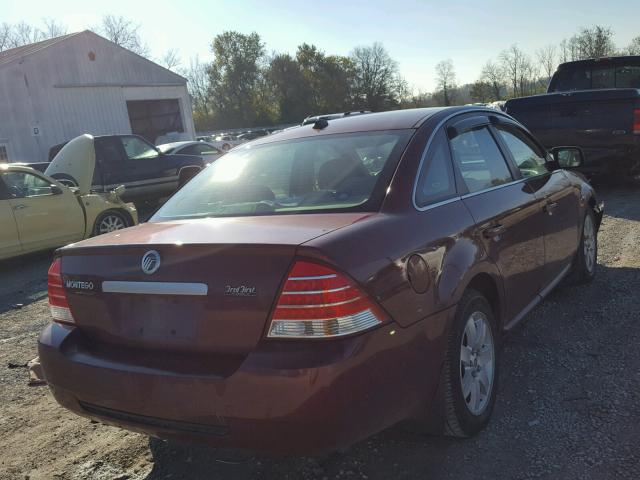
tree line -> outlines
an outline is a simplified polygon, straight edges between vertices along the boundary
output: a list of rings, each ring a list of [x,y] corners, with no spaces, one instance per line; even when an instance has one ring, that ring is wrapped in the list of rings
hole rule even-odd
[[[188,65],[182,65],[179,52],[173,48],[155,59],[139,33],[140,25],[120,16],[106,14],[93,30],[112,41],[185,76],[192,99],[195,125],[198,130],[206,130],[297,123],[308,115],[367,109],[375,111],[431,106],[443,106],[476,102],[485,103],[544,92],[557,65],[562,62],[616,55],[640,55],[640,36],[635,37],[625,48],[616,46],[611,28],[598,25],[580,28],[576,33],[555,45],[551,44],[530,54],[513,44],[485,63],[476,81],[468,84],[458,85],[453,59],[444,59],[436,64],[434,73],[436,88],[430,92],[414,92],[400,73],[398,64],[380,42],[353,48],[347,56],[328,54],[312,44],[302,42],[293,54],[270,52],[258,33],[245,34],[229,30],[215,36],[210,46],[214,60],[204,63],[197,57],[191,59]],[[68,28],[52,19],[44,19],[41,26],[33,26],[23,22],[16,24],[0,23],[0,51],[65,34]]]

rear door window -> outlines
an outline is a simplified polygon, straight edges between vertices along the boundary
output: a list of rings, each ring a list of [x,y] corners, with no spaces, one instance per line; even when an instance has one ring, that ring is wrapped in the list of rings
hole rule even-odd
[[[446,135],[441,128],[434,138],[425,156],[416,186],[415,199],[417,207],[422,207],[454,197],[456,194],[456,187],[450,153]]]
[[[453,158],[470,193],[476,192],[511,182],[513,178],[505,159],[487,127],[481,127],[466,131],[458,135],[450,141]]]

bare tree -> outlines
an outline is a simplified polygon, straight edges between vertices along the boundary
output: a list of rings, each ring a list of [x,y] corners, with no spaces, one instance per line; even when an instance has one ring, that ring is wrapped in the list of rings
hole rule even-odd
[[[537,58],[540,66],[543,72],[546,76],[548,81],[550,80],[557,67],[557,52],[556,47],[552,45],[549,45],[545,47],[540,49],[536,53]]]
[[[627,55],[640,55],[640,36],[636,36],[638,37],[633,38],[626,50]]]
[[[12,48],[12,26],[6,22],[0,23],[0,51],[3,51],[9,48]]]
[[[565,49],[563,61],[567,59],[572,61],[590,58],[596,58],[614,55],[617,51],[613,39],[613,33],[610,28],[597,25],[590,27],[582,27],[577,34],[566,40],[561,43]]]
[[[454,101],[456,88],[457,88],[455,72],[453,62],[450,58],[446,60],[443,60],[436,64],[435,71],[436,69],[437,83],[438,89],[442,95],[444,105],[447,106],[451,105]]]
[[[44,27],[43,36],[47,38],[53,38],[65,35],[68,33],[67,27],[63,24],[53,19],[49,18],[45,18],[43,21]]]
[[[179,52],[177,49],[169,49],[161,58],[159,62],[162,65],[166,68],[171,70],[175,70],[181,64]]]
[[[201,62],[197,56],[190,60],[189,67],[179,72],[187,78],[187,86],[193,101],[194,116],[206,119],[211,113],[209,106],[209,98],[208,93],[210,85],[208,72],[210,65]]]
[[[149,48],[142,40],[139,33],[140,25],[133,22],[121,16],[110,15],[103,16],[101,25],[97,28],[98,32],[111,41],[142,56],[149,57]]]
[[[38,42],[44,39],[44,33],[39,29],[23,21],[13,26],[10,43],[11,48],[28,44]]]
[[[491,98],[496,101],[502,99],[505,88],[505,72],[501,65],[498,64],[491,61],[488,61],[483,68],[481,76],[482,80],[489,84],[491,88]]]
[[[382,44],[377,42],[370,46],[363,46],[357,47],[351,52],[350,56],[355,72],[354,90],[357,104],[375,110],[382,110],[388,107],[397,105],[406,89],[405,84],[399,74],[397,62],[392,59]]]
[[[512,46],[505,50],[500,55],[500,61],[511,88],[511,94],[515,97],[524,95],[523,87],[526,74],[526,70],[530,69],[530,63],[524,52],[515,43]]]

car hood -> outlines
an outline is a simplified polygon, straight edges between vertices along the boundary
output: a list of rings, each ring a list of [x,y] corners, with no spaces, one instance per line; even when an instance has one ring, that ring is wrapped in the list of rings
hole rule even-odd
[[[71,177],[77,185],[80,194],[87,194],[90,190],[94,173],[96,158],[95,160],[94,137],[88,134],[84,134],[69,141],[58,153],[52,160],[44,173],[50,177],[60,179],[64,175]]]

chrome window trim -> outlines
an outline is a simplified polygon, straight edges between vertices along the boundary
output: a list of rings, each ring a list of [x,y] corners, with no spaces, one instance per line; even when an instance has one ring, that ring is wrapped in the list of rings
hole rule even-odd
[[[502,112],[492,109],[485,109],[479,108],[470,110],[458,111],[447,116],[434,127],[426,144],[420,160],[414,181],[412,196],[412,204],[417,211],[424,211],[444,205],[464,198],[468,198],[469,195],[477,194],[507,185],[507,184],[476,192],[462,196],[457,195],[449,199],[419,207],[416,201],[417,186],[422,169],[424,165],[425,159],[431,145],[437,133],[448,121],[457,116],[469,113],[489,113],[502,116],[508,119],[512,118]],[[451,168],[456,168],[453,164]]]
[[[471,192],[460,197],[463,200],[477,195],[485,193],[503,188],[524,182],[530,178],[535,178],[533,177],[523,178],[519,179],[499,185],[480,190],[475,192]]]
[[[143,295],[174,295],[205,296],[208,294],[208,285],[203,283],[164,282],[126,281],[102,281],[102,292],[107,293],[142,294]]]
[[[454,197],[441,201],[435,203],[429,204],[423,207],[417,207],[415,208],[419,211],[425,211],[445,205],[451,203],[453,203],[462,199],[462,197],[458,195],[454,196]],[[415,200],[414,202],[414,207],[415,205]]]

